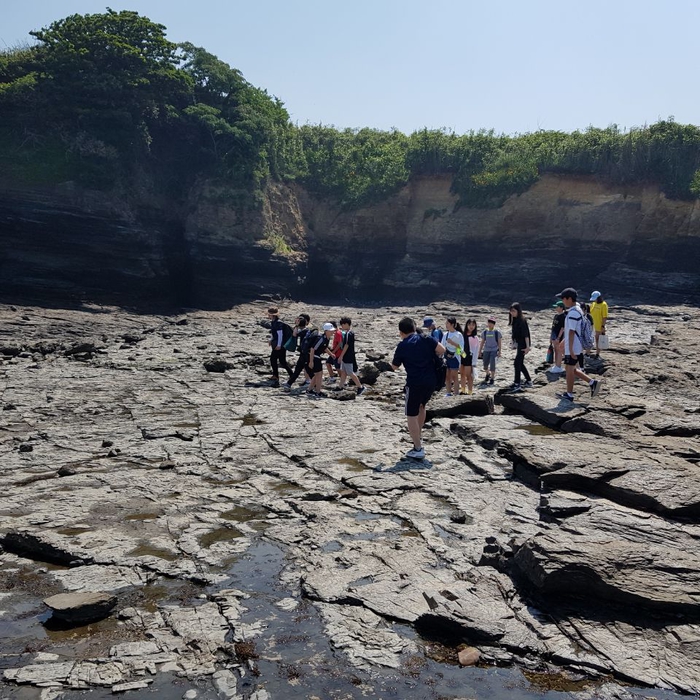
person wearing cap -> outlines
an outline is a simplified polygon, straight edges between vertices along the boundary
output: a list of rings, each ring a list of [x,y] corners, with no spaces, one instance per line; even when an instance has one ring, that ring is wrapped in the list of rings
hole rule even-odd
[[[330,342],[336,331],[336,327],[331,323],[327,322],[322,325],[322,331],[310,346],[308,352],[308,372],[312,377],[310,386],[307,391],[308,395],[317,397],[322,396],[323,367],[322,354],[327,351]]]
[[[600,350],[599,343],[600,336],[606,334],[606,323],[608,315],[608,306],[600,291],[595,291],[591,294],[590,301],[590,314],[593,320],[593,324],[595,336],[595,357],[598,358]]]
[[[431,317],[425,317],[423,320],[423,328],[427,330],[430,336],[434,338],[438,343],[441,343],[444,335],[444,332],[437,327],[433,318]]]
[[[584,348],[581,339],[581,329],[584,316],[583,311],[577,301],[577,291],[572,288],[567,288],[558,294],[567,310],[564,331],[564,363],[566,374],[566,382],[567,388],[566,392],[556,394],[557,397],[571,403],[574,399],[573,390],[576,377],[586,381],[590,388],[592,397],[597,396],[601,388],[601,381],[593,379],[584,373],[578,366],[583,359]]]
[[[559,300],[553,306],[555,313],[553,320],[551,329],[550,340],[553,350],[554,365],[547,371],[552,374],[561,374],[567,372],[562,365],[564,328],[566,317],[566,309],[563,301]]]
[[[502,341],[502,333],[495,328],[496,324],[496,317],[490,316],[487,320],[487,329],[482,332],[478,354],[482,357],[485,376],[483,386],[494,385],[496,374],[496,359],[501,357]]]
[[[431,335],[423,335],[416,332],[416,325],[413,319],[406,317],[399,322],[398,327],[401,340],[397,346],[391,363],[392,369],[396,370],[403,364],[407,375],[405,393],[405,412],[408,430],[414,447],[405,455],[409,458],[422,460],[426,456],[422,441],[422,430],[426,416],[426,405],[436,388],[436,378],[435,357],[445,354],[445,347]]]

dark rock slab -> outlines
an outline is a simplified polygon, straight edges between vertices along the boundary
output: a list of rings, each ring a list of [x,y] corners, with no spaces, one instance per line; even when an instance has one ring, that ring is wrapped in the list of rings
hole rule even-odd
[[[463,415],[467,416],[485,416],[494,414],[494,402],[491,395],[487,394],[482,396],[473,396],[436,397],[430,400],[426,410],[426,419],[430,420],[437,417],[454,417]]]
[[[634,606],[642,606],[671,613],[700,613],[700,557],[693,553],[686,553],[649,543],[641,544],[607,538],[596,540],[560,532],[537,535],[529,540],[516,551],[513,562],[540,597],[581,597],[588,600],[592,598]]]
[[[516,394],[499,393],[495,395],[495,403],[503,406],[508,409],[522,414],[541,424],[553,428],[558,429],[566,422],[585,415],[588,409],[577,403],[565,403],[557,398],[551,393],[542,393],[533,391]]]

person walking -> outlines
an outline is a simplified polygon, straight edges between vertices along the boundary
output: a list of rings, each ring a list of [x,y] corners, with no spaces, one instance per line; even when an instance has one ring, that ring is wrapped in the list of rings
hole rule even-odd
[[[422,431],[426,414],[425,407],[436,387],[435,355],[442,356],[445,352],[445,347],[433,337],[416,333],[416,323],[410,317],[405,317],[397,324],[401,339],[396,348],[391,365],[394,371],[403,365],[407,374],[405,393],[405,412],[409,434],[414,446],[405,456],[414,459],[423,459],[425,455],[422,439]]]
[[[521,305],[517,302],[513,302],[510,307],[509,312],[509,326],[511,327],[513,348],[516,349],[516,355],[514,361],[514,382],[506,391],[509,393],[518,393],[522,392],[523,388],[530,388],[533,386],[529,372],[525,366],[525,356],[531,351],[531,340],[529,326],[523,314]],[[525,383],[521,386],[521,374],[525,379]]]
[[[600,350],[600,335],[606,335],[606,324],[608,316],[608,306],[600,291],[595,291],[591,294],[590,301],[590,312],[593,324],[595,336],[595,358],[599,358]]]
[[[472,395],[473,391],[474,380],[477,373],[477,365],[479,353],[479,340],[477,328],[477,322],[475,318],[468,318],[465,323],[464,332],[464,345],[461,357],[460,376],[460,394]]]
[[[581,325],[585,314],[577,301],[577,291],[572,288],[566,288],[557,296],[561,297],[567,311],[564,332],[564,364],[566,372],[566,382],[567,388],[566,392],[556,394],[557,397],[567,402],[574,402],[573,390],[575,379],[579,378],[587,382],[590,388],[592,397],[597,396],[601,388],[601,381],[594,379],[587,375],[578,366],[582,363],[584,350],[581,338]]]
[[[293,374],[293,370],[287,362],[284,344],[292,334],[292,329],[285,323],[280,320],[279,315],[279,311],[277,307],[270,307],[268,310],[268,317],[271,323],[270,328],[270,338],[268,343],[271,349],[270,362],[272,373],[272,385],[279,388],[279,372],[278,365],[282,367],[287,373],[290,378]]]

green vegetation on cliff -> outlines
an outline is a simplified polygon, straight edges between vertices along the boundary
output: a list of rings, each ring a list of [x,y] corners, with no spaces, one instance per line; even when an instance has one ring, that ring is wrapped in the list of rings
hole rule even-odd
[[[183,198],[197,177],[217,177],[246,194],[240,201],[254,205],[267,179],[299,182],[316,195],[336,199],[343,207],[354,208],[382,200],[399,190],[414,175],[450,175],[461,207],[499,207],[508,196],[526,191],[544,172],[594,175],[620,185],[655,182],[670,198],[700,198],[700,128],[668,120],[626,132],[613,127],[573,132],[542,131],[510,137],[483,130],[461,135],[442,130],[422,130],[407,136],[397,131],[337,129],[321,125],[294,126],[280,101],[247,82],[239,72],[203,49],[188,43],[177,45],[167,40],[164,27],[132,11],[108,11],[103,14],[70,16],[32,34],[37,43],[0,53],[0,164],[6,177],[33,184],[75,180],[87,187],[130,189],[144,174],[168,196]]]

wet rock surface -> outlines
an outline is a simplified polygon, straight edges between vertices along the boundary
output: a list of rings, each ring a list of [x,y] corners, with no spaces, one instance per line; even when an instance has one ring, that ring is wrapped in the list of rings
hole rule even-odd
[[[48,689],[69,697],[108,697],[113,692],[154,693],[173,699],[191,691],[208,698],[386,697],[421,698],[497,697],[513,687],[512,667],[526,669],[517,693],[541,697],[543,676],[558,698],[606,676],[633,684],[700,693],[699,555],[700,519],[699,362],[694,340],[700,332],[700,311],[689,307],[612,308],[613,347],[589,367],[606,386],[597,399],[579,384],[574,405],[564,405],[554,396],[563,383],[542,371],[550,314],[539,313],[533,318],[535,387],[517,396],[501,392],[511,379],[508,350],[494,388],[479,388],[472,397],[438,397],[431,403],[424,462],[401,458],[409,446],[402,409],[403,372],[387,372],[399,317],[429,312],[437,318],[466,311],[448,302],[425,309],[395,307],[359,309],[283,306],[287,318],[308,310],[316,324],[350,311],[358,337],[358,363],[375,382],[359,397],[327,387],[327,398],[309,399],[300,386],[287,393],[270,386],[263,326],[267,300],[222,313],[192,312],[176,318],[134,315],[100,306],[74,311],[0,307],[2,503],[0,507],[0,697],[37,697]],[[109,618],[73,630],[51,629],[43,600],[58,595],[86,596],[96,590],[117,603]],[[589,697],[636,697],[638,693],[610,685],[588,689]],[[468,310],[483,319],[491,309]]]

